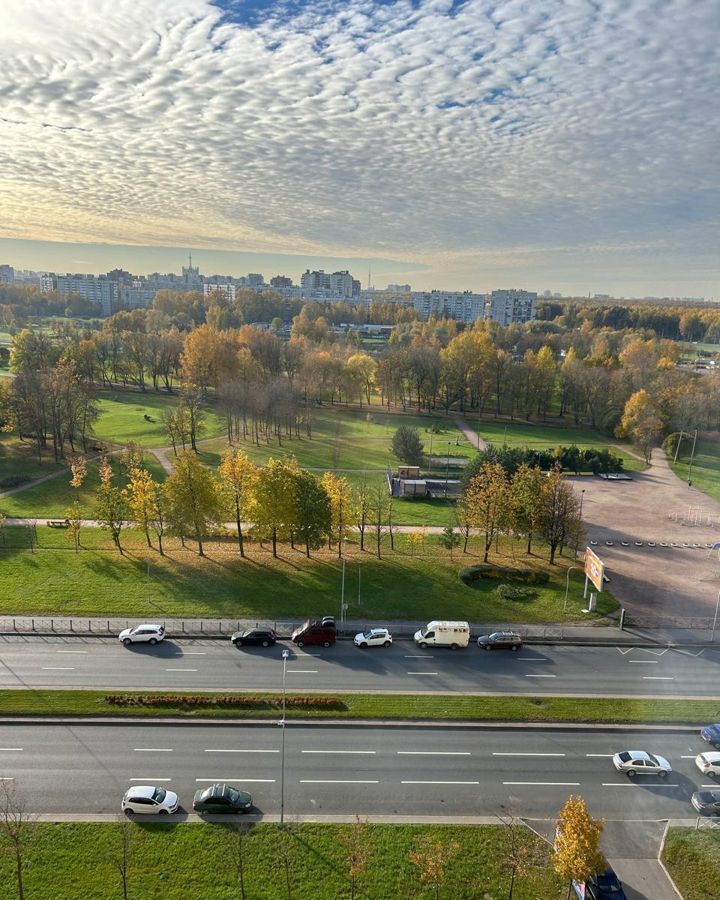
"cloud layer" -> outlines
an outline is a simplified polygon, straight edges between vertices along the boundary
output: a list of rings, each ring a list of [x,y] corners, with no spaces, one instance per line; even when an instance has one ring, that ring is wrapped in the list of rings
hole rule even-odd
[[[558,260],[583,250],[620,265],[655,254],[690,267],[717,250],[718,171],[717,146],[720,20],[714,0],[552,0],[369,2],[217,5],[200,0],[4,0],[0,8],[3,64],[0,75],[0,235],[11,237],[208,247],[276,252],[399,257],[431,263],[440,273],[455,264],[473,278],[495,259],[506,265],[545,253]]]

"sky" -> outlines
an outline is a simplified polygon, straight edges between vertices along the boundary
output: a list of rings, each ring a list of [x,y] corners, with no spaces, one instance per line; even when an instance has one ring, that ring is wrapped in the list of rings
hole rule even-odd
[[[0,260],[20,268],[100,272],[120,265],[137,273],[180,270],[189,250],[204,273],[290,275],[297,280],[304,268],[349,268],[366,286],[371,265],[374,286],[407,281],[414,287],[479,290],[506,287],[626,296],[720,296],[720,155],[716,144],[720,121],[720,16],[713,0],[292,0],[2,0],[0,10]]]

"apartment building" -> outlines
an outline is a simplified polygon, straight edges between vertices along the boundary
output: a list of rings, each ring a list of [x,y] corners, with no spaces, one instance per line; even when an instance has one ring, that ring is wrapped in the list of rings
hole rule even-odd
[[[511,289],[502,290],[493,290],[489,296],[487,304],[486,317],[499,324],[505,326],[524,323],[536,319],[537,293],[523,290]]]

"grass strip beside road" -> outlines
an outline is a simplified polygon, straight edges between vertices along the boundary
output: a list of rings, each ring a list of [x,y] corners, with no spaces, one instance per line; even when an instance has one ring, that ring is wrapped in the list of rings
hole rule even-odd
[[[469,721],[612,724],[662,723],[699,725],[720,719],[720,700],[597,698],[498,696],[471,696],[406,694],[352,694],[338,693],[332,695],[341,702],[343,708],[324,709],[288,708],[288,719],[346,719]],[[183,703],[183,696],[218,698],[218,693],[173,693],[176,703],[153,706],[114,706],[105,701],[106,696],[140,697],[154,692],[114,692],[91,690],[1,690],[0,695],[0,716],[27,716],[180,717],[192,719],[242,718],[278,718],[278,709],[274,706],[279,694],[252,692],[253,696],[272,704],[253,709],[221,706],[193,708]],[[289,693],[288,698],[305,697],[309,695]]]
[[[685,900],[714,900],[718,897],[720,881],[720,834],[716,829],[705,828],[698,830],[690,828],[671,828],[668,832],[663,853],[663,861]]]
[[[166,900],[217,900],[245,896],[260,900],[288,897],[334,900],[351,897],[349,862],[359,836],[352,826],[331,824],[289,824],[284,828],[272,823],[246,824],[239,816],[238,827],[230,824],[89,823],[36,825],[25,849],[24,894],[34,900],[104,900],[123,896],[120,867],[125,859],[128,894],[134,900],[162,897]],[[367,864],[357,878],[355,896],[360,900],[434,896],[434,890],[422,882],[420,869],[409,857],[429,839],[452,848],[443,878],[441,896],[458,900],[507,897],[511,875],[508,855],[509,833],[501,826],[459,826],[365,825],[360,833]],[[513,888],[514,900],[560,900],[568,888],[551,869],[548,847],[527,828],[516,832],[517,839],[536,849],[540,864],[517,876]],[[0,855],[0,881],[3,898],[16,896],[14,859],[8,852]]]

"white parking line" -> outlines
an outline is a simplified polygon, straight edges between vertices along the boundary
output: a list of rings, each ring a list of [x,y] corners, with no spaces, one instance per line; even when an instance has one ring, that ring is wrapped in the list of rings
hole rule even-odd
[[[674,676],[642,676],[643,680],[674,680]]]
[[[525,677],[532,678],[556,678],[557,676],[553,674],[525,674],[524,678]]]
[[[227,778],[216,777],[214,778],[196,778],[195,783],[216,783],[225,782],[260,783],[275,783],[275,779],[261,779],[243,778],[235,776]]]
[[[431,655],[427,655],[423,654],[424,655],[405,655],[404,658],[415,659],[430,659],[435,658]]]
[[[299,783],[303,784],[378,784],[379,780],[300,780]]]
[[[317,674],[319,670],[305,670],[287,669],[288,674],[292,673],[299,674]]]
[[[525,757],[523,756],[534,757],[565,757],[566,753],[554,753],[532,752],[493,752],[492,756],[509,756],[514,757],[518,756]]]
[[[370,755],[375,755],[377,751],[371,750],[301,750],[301,753],[306,754],[347,754]]]
[[[423,785],[479,785],[479,781],[401,781],[401,784],[414,785],[412,784]]]
[[[214,753],[279,753],[279,749],[231,749],[209,748],[203,752]]]
[[[410,675],[434,675],[434,676],[438,675],[438,672],[432,672],[428,671],[424,672],[416,671],[408,671],[407,674]]]
[[[616,787],[637,787],[641,784],[633,780],[629,780],[626,782],[616,783],[601,783],[603,787],[607,786]],[[644,784],[644,786],[656,788],[674,788],[679,787],[679,784],[671,783],[673,784],[662,783],[664,784],[656,783]]]
[[[396,751],[397,755],[410,755],[455,756],[471,756],[471,751]]]
[[[42,667],[42,670],[74,670],[75,667],[53,667],[47,666],[49,667]]]
[[[172,672],[196,672],[199,671],[195,668],[166,668],[165,671]]]
[[[58,653],[71,654],[86,654],[90,651],[82,650],[57,650],[54,652]]]
[[[631,659],[627,661],[631,664],[658,664],[658,660],[639,660]]]
[[[503,781],[502,785],[509,785],[548,786],[579,786],[580,782],[529,782],[525,781],[521,782],[517,781]]]
[[[0,751],[5,752],[19,752],[23,751],[23,747],[0,747]]]
[[[173,752],[173,748],[134,748],[134,752]]]

